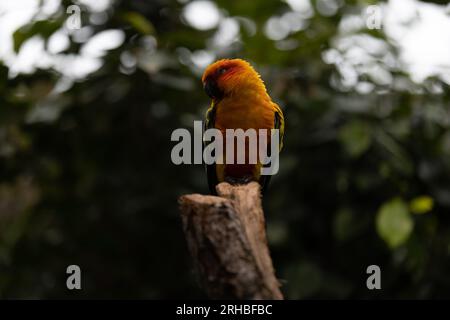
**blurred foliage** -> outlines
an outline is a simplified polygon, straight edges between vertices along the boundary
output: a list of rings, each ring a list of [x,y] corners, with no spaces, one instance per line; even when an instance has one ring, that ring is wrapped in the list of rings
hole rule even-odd
[[[396,199],[384,204],[381,208],[376,219],[378,233],[386,242],[390,246],[394,248],[403,244],[409,237],[413,229],[413,221],[409,213],[406,204],[400,199]]]
[[[363,81],[372,83],[374,89],[364,94],[340,87],[335,65],[324,63],[322,56],[338,37],[338,25],[346,14],[358,12],[373,1],[342,1],[334,14],[326,16],[314,11],[305,24],[278,40],[269,39],[264,32],[268,19],[292,11],[286,2],[258,0],[250,1],[216,1],[223,17],[238,23],[238,36],[223,45],[213,41],[218,28],[198,30],[189,26],[183,16],[184,1],[155,0],[151,1],[116,1],[106,12],[93,12],[83,6],[81,24],[95,34],[104,30],[119,29],[125,32],[125,43],[104,53],[101,68],[85,77],[71,78],[55,68],[38,68],[32,72],[13,75],[4,62],[0,64],[0,298],[204,298],[197,285],[185,244],[177,210],[177,196],[187,193],[207,193],[206,178],[201,165],[174,166],[170,160],[171,132],[178,127],[192,128],[193,120],[201,119],[209,102],[199,82],[202,69],[196,61],[203,57],[240,57],[251,61],[264,78],[271,96],[283,107],[287,123],[280,170],[264,200],[269,241],[276,270],[288,298],[450,298],[450,169],[449,90],[435,95],[427,89],[441,80],[433,79],[410,90],[398,90],[361,76]],[[38,35],[47,40],[64,22],[66,9],[62,8],[46,20],[34,20],[14,33],[14,48],[20,52],[29,38]],[[82,269],[82,290],[74,293],[65,288],[66,266],[77,263]],[[373,264],[379,265],[382,272],[382,291],[374,292],[366,289],[366,267]],[[69,34],[70,44],[60,55],[77,55],[82,45],[74,32]],[[398,70],[390,70],[394,79],[404,80],[408,76]],[[383,39],[383,33],[364,30],[364,34]]]

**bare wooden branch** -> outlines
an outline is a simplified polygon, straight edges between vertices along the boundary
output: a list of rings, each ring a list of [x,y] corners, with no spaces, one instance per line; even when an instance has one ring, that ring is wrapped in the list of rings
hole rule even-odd
[[[222,183],[217,186],[218,196],[203,195],[195,194],[182,196],[179,200],[183,227],[190,252],[193,258],[203,286],[209,297],[217,299],[283,299],[278,280],[276,279],[266,239],[264,214],[262,208],[259,183],[254,182],[244,185],[235,186],[227,183]]]

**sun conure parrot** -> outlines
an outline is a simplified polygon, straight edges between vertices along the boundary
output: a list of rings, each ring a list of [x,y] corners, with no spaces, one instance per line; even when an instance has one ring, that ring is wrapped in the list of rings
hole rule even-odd
[[[203,86],[205,91],[212,100],[210,107],[207,111],[204,129],[215,128],[222,132],[225,147],[226,129],[241,129],[246,130],[250,128],[257,129],[268,129],[268,144],[270,140],[270,129],[279,129],[279,151],[283,147],[284,125],[284,117],[282,111],[278,105],[272,101],[260,76],[248,62],[240,59],[224,59],[215,62],[207,67],[202,77]],[[258,181],[264,191],[267,187],[271,175],[260,175],[261,162],[250,164],[248,160],[248,143],[245,143],[245,164],[219,164],[206,165],[209,189],[215,195],[215,186],[219,183],[225,181],[236,184],[246,183],[250,181]]]

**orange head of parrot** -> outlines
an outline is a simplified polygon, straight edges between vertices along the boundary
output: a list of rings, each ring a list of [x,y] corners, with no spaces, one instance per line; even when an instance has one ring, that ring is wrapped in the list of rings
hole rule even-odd
[[[213,99],[218,100],[231,95],[235,93],[252,90],[256,90],[266,92],[264,84],[259,75],[248,62],[241,59],[223,59],[213,63],[207,67],[202,77],[202,80],[205,92]]]

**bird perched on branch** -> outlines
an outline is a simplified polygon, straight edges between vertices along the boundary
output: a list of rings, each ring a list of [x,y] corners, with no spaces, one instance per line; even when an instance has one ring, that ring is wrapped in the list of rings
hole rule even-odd
[[[268,133],[266,145],[270,146],[271,129],[279,129],[279,151],[283,146],[284,126],[284,117],[282,111],[278,105],[272,101],[260,76],[248,62],[240,59],[223,59],[208,66],[203,75],[202,80],[205,91],[212,100],[210,107],[207,111],[204,129],[216,128],[221,131],[224,138],[224,151],[226,143],[226,129],[240,129],[244,130],[251,129],[266,129]],[[234,155],[241,151],[245,151],[245,164],[239,164],[217,163],[206,165],[209,189],[215,195],[215,186],[219,183],[224,181],[234,184],[241,184],[253,181],[260,182],[263,193],[270,179],[270,175],[261,175],[261,168],[262,164],[260,160],[255,164],[249,161],[249,144],[247,140],[243,150],[235,150]]]

